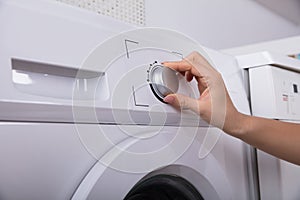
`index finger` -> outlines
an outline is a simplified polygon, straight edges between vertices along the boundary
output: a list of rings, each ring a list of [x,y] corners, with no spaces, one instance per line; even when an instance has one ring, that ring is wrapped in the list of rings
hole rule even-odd
[[[172,61],[162,62],[164,63],[161,63],[167,67],[169,67],[179,72],[185,72],[189,71],[192,75],[197,77],[201,77],[201,75],[199,71],[198,71],[196,67],[195,67],[187,61],[186,60],[183,60],[179,61]]]

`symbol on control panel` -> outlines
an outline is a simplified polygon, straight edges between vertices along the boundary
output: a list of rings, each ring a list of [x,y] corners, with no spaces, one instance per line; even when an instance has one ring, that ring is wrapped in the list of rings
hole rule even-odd
[[[127,58],[129,59],[129,53],[128,44],[126,44],[130,42],[131,43],[138,44],[140,43],[132,40],[125,39],[125,43],[126,53]]]
[[[145,104],[141,104],[137,103],[136,98],[136,94],[134,86],[132,86],[133,99],[134,101],[135,106],[145,107],[149,107],[149,105]]]

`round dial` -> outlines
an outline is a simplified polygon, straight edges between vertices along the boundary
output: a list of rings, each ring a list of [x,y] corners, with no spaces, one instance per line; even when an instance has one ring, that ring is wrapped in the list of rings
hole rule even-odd
[[[172,69],[159,64],[156,64],[150,69],[149,74],[149,79],[151,88],[155,95],[159,100],[163,101],[163,98],[170,94],[175,93],[177,92],[179,87],[178,72]]]

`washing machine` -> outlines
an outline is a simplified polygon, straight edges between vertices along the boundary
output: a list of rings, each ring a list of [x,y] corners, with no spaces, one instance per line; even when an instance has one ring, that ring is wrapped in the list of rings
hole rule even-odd
[[[193,97],[199,97],[196,82],[187,83],[180,74],[161,65],[165,60],[180,60],[193,51],[198,51],[216,68],[221,72],[233,102],[239,111],[250,115],[249,104],[243,82],[242,71],[235,58],[201,46],[191,39],[178,32],[156,28],[136,28],[109,18],[53,1],[22,0],[1,0],[0,5],[0,23],[3,28],[0,34],[0,55],[1,72],[0,117],[0,164],[0,199],[132,199],[238,199],[253,199],[253,188],[249,166],[248,153],[249,147],[241,141],[225,134],[220,130],[207,124],[198,116],[187,110],[180,112],[162,101],[163,95],[169,92],[177,92]]]
[[[300,75],[300,62],[296,59],[274,53],[266,52],[260,52],[246,55],[238,56],[238,61],[243,68],[245,68],[245,74],[249,91],[252,115],[262,117],[296,123],[300,123],[300,97],[299,93]],[[256,150],[257,174],[259,186],[260,196],[262,200],[269,199],[300,199],[300,167],[286,161],[277,158],[262,151]]]
[[[96,161],[86,150],[79,139],[74,123],[71,105],[72,93],[72,86],[76,72],[76,67],[81,65],[82,61],[95,46],[109,36],[132,28],[132,26],[114,20],[107,17],[102,17],[87,11],[71,7],[55,1],[10,1],[0,0],[0,22],[1,26],[0,41],[1,90],[0,143],[0,199],[22,200],[45,199],[70,199],[84,177]],[[108,22],[110,26],[102,26]]]

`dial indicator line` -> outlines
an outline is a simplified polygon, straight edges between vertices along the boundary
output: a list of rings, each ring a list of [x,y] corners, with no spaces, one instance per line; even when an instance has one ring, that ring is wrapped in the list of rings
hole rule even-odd
[[[174,54],[181,55],[179,56],[183,59],[184,58],[182,53],[176,52],[174,51],[170,52]]]

